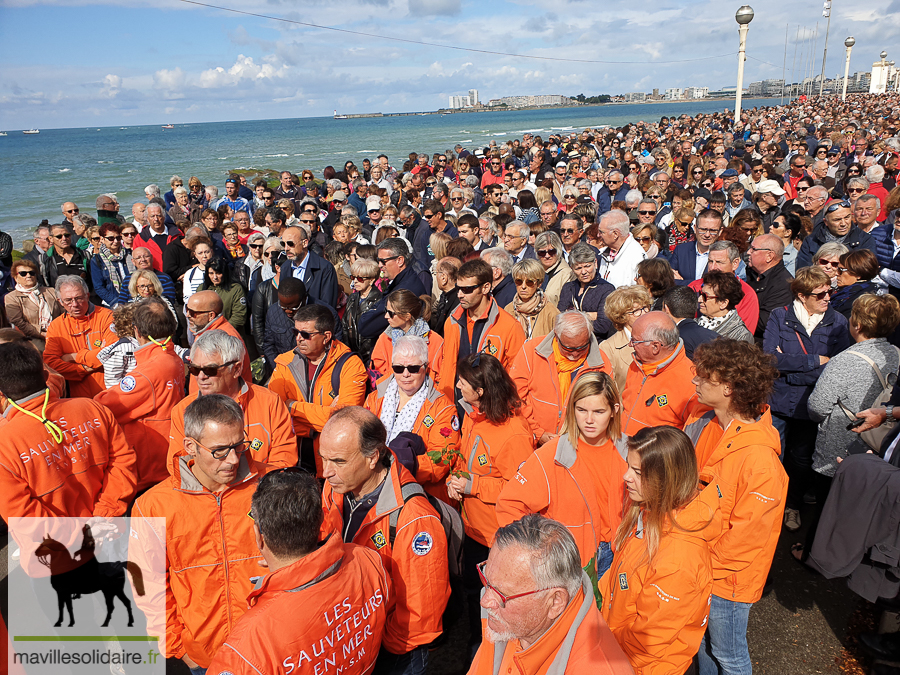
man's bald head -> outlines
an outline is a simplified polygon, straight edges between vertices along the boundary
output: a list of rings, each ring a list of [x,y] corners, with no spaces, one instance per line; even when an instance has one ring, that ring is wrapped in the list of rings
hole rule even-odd
[[[225,307],[219,295],[215,291],[209,290],[195,292],[189,299],[187,304],[188,310],[203,312],[214,312],[219,315]]]
[[[138,247],[133,250],[132,259],[136,270],[153,270],[153,260],[151,251],[145,247]]]
[[[665,313],[660,311],[655,311],[645,314],[636,320],[632,330],[633,345],[637,359],[643,363],[651,363],[660,361],[672,354],[679,345],[680,337],[677,327],[673,319]]]

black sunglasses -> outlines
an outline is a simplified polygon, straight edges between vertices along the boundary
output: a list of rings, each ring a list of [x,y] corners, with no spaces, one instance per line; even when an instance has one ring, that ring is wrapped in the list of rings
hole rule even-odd
[[[847,199],[842,201],[833,203],[826,208],[825,215],[829,214],[841,208],[851,208],[851,204]]]
[[[260,249],[264,246],[261,244],[251,244],[250,243],[249,248],[254,249]]]
[[[392,369],[394,373],[399,375],[406,371],[407,371],[411,374],[415,374],[419,373],[421,369],[425,367],[424,365],[392,365]]]
[[[557,251],[554,247],[549,249],[544,249],[536,251],[536,252],[539,257],[551,257],[557,255]]]
[[[483,284],[475,284],[477,285],[465,286],[457,286],[458,292],[462,293],[467,295],[473,292],[478,288],[480,288]]]
[[[20,276],[27,277],[37,276],[36,272],[29,270],[21,270],[17,273],[19,277]]]
[[[237,361],[232,360],[219,365],[215,365],[203,367],[195,366],[197,365],[188,364],[188,369],[191,375],[198,376],[201,372],[208,377],[214,377],[218,375],[219,370],[228,366],[235,364]]]

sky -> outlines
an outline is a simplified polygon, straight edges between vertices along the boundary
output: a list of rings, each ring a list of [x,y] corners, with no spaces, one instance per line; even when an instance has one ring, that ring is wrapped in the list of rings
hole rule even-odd
[[[260,0],[240,3],[235,0],[208,0],[212,5],[379,36],[519,55],[494,55],[344,33],[189,4],[180,0],[0,0],[0,130],[204,122],[320,116],[333,114],[432,110],[448,106],[448,97],[478,88],[480,99],[529,94],[597,95],[703,85],[713,90],[736,85],[738,36],[734,14],[741,2],[649,0],[639,7],[631,0],[345,0]],[[820,72],[825,26],[821,0],[751,0],[755,15],[748,34],[745,82],[781,77],[788,29],[787,74],[798,81],[810,50],[802,36],[820,26],[813,73]],[[843,75],[845,36],[856,37],[849,71],[868,70],[883,49],[900,62],[900,0],[834,0],[825,76]],[[562,59],[605,62],[578,63]]]

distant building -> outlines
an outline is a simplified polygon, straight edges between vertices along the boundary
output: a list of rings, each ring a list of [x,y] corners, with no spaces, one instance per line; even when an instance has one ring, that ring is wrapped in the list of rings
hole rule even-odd
[[[709,95],[709,87],[689,87],[684,89],[683,98],[688,99],[696,99],[707,98]]]
[[[571,105],[575,102],[571,98],[560,95],[527,95],[523,96],[509,96],[491,100],[488,105],[492,106],[505,105],[511,108],[516,108],[538,106],[565,105]]]
[[[665,90],[665,100],[681,100],[684,96],[684,90],[681,88],[669,88]]]
[[[477,102],[477,90],[471,90],[469,95],[451,95],[449,98],[449,105],[450,109],[459,109],[474,106]],[[476,101],[474,103],[470,94],[474,93],[476,97]]]
[[[647,100],[647,94],[640,92],[633,92],[624,94],[624,102],[629,103],[643,102]]]
[[[659,93],[659,89],[655,87],[652,91],[651,99],[657,100],[661,98]]]
[[[476,106],[479,104],[478,91],[477,89],[468,90],[470,91],[468,97],[470,106]]]

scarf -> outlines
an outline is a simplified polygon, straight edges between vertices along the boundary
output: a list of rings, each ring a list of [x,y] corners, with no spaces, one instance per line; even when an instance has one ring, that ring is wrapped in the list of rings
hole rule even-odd
[[[810,315],[805,307],[797,298],[793,302],[793,309],[798,320],[803,326],[806,331],[808,336],[812,336],[813,331],[822,320],[825,313]]]
[[[680,231],[677,225],[673,222],[669,230],[668,241],[669,250],[673,251],[676,246],[694,239],[692,232],[691,227],[685,228],[684,232]]]
[[[124,252],[116,256],[111,253],[105,244],[101,244],[98,254],[103,264],[109,275],[112,284],[116,291],[121,291],[122,279],[118,265],[126,262]]]
[[[391,376],[383,401],[380,418],[387,431],[387,440],[388,444],[402,432],[412,432],[414,425],[430,387],[430,379],[427,377],[423,385],[398,412],[398,405],[400,392],[398,383],[395,378]]]
[[[698,325],[718,333],[718,327],[726,321],[734,310],[732,310],[720,317],[711,317],[701,314],[696,320]]]
[[[560,401],[565,402],[572,380],[572,373],[584,364],[585,358],[582,358],[575,361],[570,360],[563,355],[559,348],[558,339],[553,339],[553,354],[559,381]]]
[[[516,295],[514,299],[514,314],[526,333],[526,337],[530,339],[538,316],[543,309],[545,304],[544,294],[542,290],[538,290],[532,298],[527,301],[523,301]]]
[[[404,332],[401,328],[388,328],[388,334],[391,340],[393,346],[399,338],[406,336],[415,336],[425,338],[427,343],[430,330],[428,324],[421,318],[417,318],[408,331]]]
[[[39,316],[40,332],[45,333],[52,319],[49,306],[41,292],[38,284],[31,288],[26,288],[17,283],[15,289],[22,293],[38,306]]]

